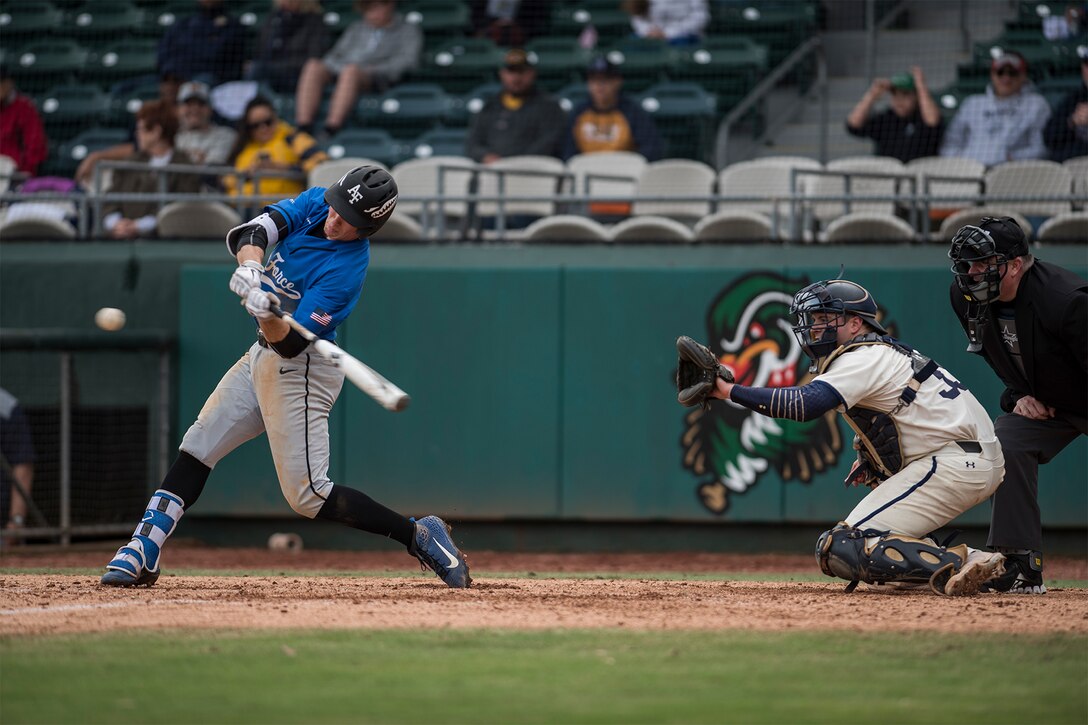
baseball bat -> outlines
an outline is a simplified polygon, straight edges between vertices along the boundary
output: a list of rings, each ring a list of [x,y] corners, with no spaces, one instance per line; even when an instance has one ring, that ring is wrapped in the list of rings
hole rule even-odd
[[[316,351],[343,371],[347,379],[386,409],[395,412],[403,411],[408,405],[410,400],[409,395],[377,372],[334,344],[318,337],[287,313],[273,304],[272,311],[307,340],[313,344]]]

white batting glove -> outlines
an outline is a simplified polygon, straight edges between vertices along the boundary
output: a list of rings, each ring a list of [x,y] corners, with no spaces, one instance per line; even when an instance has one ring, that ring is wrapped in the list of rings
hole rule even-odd
[[[276,317],[275,313],[272,311],[273,307],[278,307],[278,298],[272,293],[263,291],[261,288],[257,287],[250,290],[246,296],[244,301],[244,305],[247,311],[253,316],[259,320],[268,320]]]
[[[259,288],[261,278],[264,268],[260,263],[254,260],[247,260],[237,267],[230,279],[229,284],[229,289],[244,300],[253,288]]]

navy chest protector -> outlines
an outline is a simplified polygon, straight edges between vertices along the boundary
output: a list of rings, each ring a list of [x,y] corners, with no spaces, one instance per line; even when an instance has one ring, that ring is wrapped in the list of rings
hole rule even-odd
[[[875,345],[887,345],[910,359],[913,372],[911,379],[901,393],[897,407],[888,413],[857,406],[846,409],[844,416],[846,421],[855,432],[860,443],[859,453],[880,480],[884,480],[898,472],[903,466],[903,456],[897,427],[892,416],[913,402],[922,383],[935,373],[938,367],[936,362],[894,338],[873,333],[869,333],[855,338],[837,349],[822,361],[819,369],[821,373],[829,367],[832,361],[841,355],[864,346]]]

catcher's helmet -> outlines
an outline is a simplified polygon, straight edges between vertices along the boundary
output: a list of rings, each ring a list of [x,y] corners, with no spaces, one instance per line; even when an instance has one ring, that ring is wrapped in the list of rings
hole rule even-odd
[[[953,238],[948,255],[953,262],[951,269],[955,276],[956,284],[968,302],[986,305],[997,298],[1001,281],[1007,270],[1007,261],[1028,254],[1028,247],[1026,237],[1017,222],[1011,217],[984,217],[978,226],[968,225],[962,227]],[[972,263],[989,262],[984,271],[971,274]]]
[[[811,284],[796,293],[790,308],[795,321],[792,328],[804,352],[814,361],[827,355],[838,346],[836,330],[846,323],[846,315],[854,315],[861,318],[879,333],[887,335],[887,331],[876,318],[878,309],[874,299],[866,289],[848,280],[826,280]],[[825,313],[834,316],[830,319],[817,322],[813,313]]]
[[[347,222],[358,229],[360,238],[370,236],[379,230],[393,213],[398,197],[398,189],[395,181],[388,172],[378,166],[359,166],[347,172],[336,182],[327,188],[324,194],[324,200]]]

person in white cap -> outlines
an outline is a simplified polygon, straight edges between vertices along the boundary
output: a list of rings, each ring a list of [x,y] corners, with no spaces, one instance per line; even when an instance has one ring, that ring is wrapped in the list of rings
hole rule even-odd
[[[209,100],[209,90],[206,84],[195,80],[182,85],[178,94],[178,112],[180,129],[175,141],[175,146],[187,153],[195,164],[220,165],[226,164],[232,146],[236,137],[236,131],[212,123],[212,110]]]

